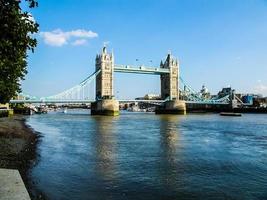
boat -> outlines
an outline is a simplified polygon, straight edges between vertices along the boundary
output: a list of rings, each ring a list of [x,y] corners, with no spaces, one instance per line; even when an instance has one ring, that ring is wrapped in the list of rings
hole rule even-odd
[[[243,115],[241,113],[227,112],[221,112],[220,115],[223,116],[233,116],[240,117]]]
[[[141,109],[137,106],[134,106],[129,108],[128,107],[127,111],[134,112],[147,112],[147,110],[145,109]]]
[[[36,111],[34,112],[37,114],[46,114],[48,111],[46,107],[37,107]]]

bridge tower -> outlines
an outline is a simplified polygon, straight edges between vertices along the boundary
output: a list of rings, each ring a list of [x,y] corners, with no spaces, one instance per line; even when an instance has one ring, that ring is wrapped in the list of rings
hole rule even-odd
[[[113,53],[109,54],[107,51],[106,47],[104,46],[102,50],[101,54],[97,54],[96,59],[95,68],[96,66],[96,71],[101,70],[99,74],[96,77],[96,102],[92,103],[91,106],[91,114],[94,115],[118,115],[119,113],[119,105],[118,101],[115,100],[113,94],[113,85],[114,63],[114,57]]]
[[[171,100],[175,99],[179,99],[179,93],[178,91],[179,87],[179,83],[178,79],[179,75],[179,69],[178,60],[173,58],[171,55],[172,54],[168,54],[166,59],[164,63],[162,62],[161,61],[160,68],[166,68],[170,70],[170,73],[168,74],[162,74],[160,75],[161,83],[161,98],[163,99],[167,99]]]
[[[102,52],[102,53],[97,55],[96,58],[95,62],[96,71],[101,70],[99,74],[96,77],[96,100],[105,99],[112,99],[113,95],[113,83],[114,63],[114,58],[113,53],[109,54],[108,55],[106,47],[103,47]]]
[[[184,101],[179,100],[179,63],[177,59],[176,59],[169,53],[164,63],[161,60],[160,68],[165,68],[170,70],[170,73],[166,74],[162,74],[160,75],[161,83],[161,99],[166,100],[162,105],[157,107],[156,110],[156,114],[185,114],[186,112],[186,106]]]

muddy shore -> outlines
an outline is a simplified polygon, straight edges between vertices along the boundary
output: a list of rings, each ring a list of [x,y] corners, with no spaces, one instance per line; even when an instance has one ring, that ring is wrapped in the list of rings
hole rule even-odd
[[[9,117],[0,118],[0,168],[18,169],[20,173],[28,191],[32,199],[46,199],[44,194],[36,188],[34,183],[30,177],[30,172],[33,166],[37,164],[39,157],[37,145],[40,140],[40,134],[36,132],[25,124],[25,118],[22,116],[15,116]]]

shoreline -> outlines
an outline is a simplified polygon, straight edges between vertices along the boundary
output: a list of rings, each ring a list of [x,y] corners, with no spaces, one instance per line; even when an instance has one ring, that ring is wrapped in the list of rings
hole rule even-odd
[[[31,169],[38,163],[39,157],[38,148],[38,144],[40,140],[41,135],[26,124],[26,120],[24,116],[19,115],[15,115],[12,117],[8,117],[0,118],[0,168],[14,169],[18,169],[26,187],[31,198],[32,199],[47,199],[41,191],[37,189],[33,181],[30,176]]]

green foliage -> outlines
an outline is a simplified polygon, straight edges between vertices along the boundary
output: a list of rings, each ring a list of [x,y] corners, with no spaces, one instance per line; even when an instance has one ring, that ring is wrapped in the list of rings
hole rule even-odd
[[[23,104],[10,104],[10,108],[15,109],[24,109],[25,107],[25,105]]]
[[[33,51],[37,44],[37,40],[33,38],[33,34],[38,32],[38,25],[33,19],[30,13],[22,10],[20,6],[22,2],[19,0],[0,0],[0,103],[6,103],[19,92],[21,92],[20,81],[23,80],[27,72],[27,54],[28,50]],[[35,0],[26,0],[30,9],[39,6]]]

